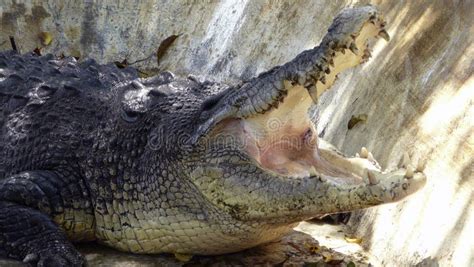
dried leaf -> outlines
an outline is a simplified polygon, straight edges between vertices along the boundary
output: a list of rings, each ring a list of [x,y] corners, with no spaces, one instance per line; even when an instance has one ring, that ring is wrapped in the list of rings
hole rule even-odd
[[[172,35],[168,37],[162,41],[161,42],[158,48],[156,54],[157,58],[157,62],[159,65],[160,61],[160,60],[164,55],[168,49],[174,42],[178,37],[182,35],[183,34],[180,34],[176,35]]]
[[[192,259],[193,255],[189,254],[174,253],[175,258],[179,261],[182,262],[188,262]]]
[[[366,114],[360,114],[355,116],[353,115],[352,114],[351,118],[348,123],[348,129],[351,129],[356,125],[361,122],[365,122],[367,119],[368,118]]]
[[[39,35],[39,37],[43,45],[47,46],[50,45],[53,39],[53,37],[51,33],[47,32],[41,32]]]
[[[358,244],[362,243],[363,240],[361,239],[363,238],[349,237],[346,236],[345,238],[346,242],[350,243],[354,243]]]

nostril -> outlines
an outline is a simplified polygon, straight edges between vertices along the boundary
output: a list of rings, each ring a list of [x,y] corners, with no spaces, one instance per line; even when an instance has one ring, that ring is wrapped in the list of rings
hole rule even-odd
[[[315,136],[312,128],[310,127],[308,127],[306,131],[304,133],[302,139],[303,137],[303,144],[306,145],[314,145],[315,143]]]

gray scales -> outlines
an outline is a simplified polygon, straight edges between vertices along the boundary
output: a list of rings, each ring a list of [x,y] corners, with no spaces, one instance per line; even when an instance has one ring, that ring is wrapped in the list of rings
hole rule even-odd
[[[400,200],[421,188],[426,180],[421,162],[415,167],[407,157],[399,170],[383,171],[368,150],[363,148],[357,157],[346,157],[318,137],[311,113],[319,98],[335,81],[338,73],[367,61],[370,57],[370,44],[378,37],[389,39],[383,18],[373,6],[344,10],[336,17],[319,46],[301,53],[291,61],[236,85],[228,85],[200,80],[192,76],[182,80],[167,72],[147,79],[139,78],[134,68],[118,69],[114,64],[100,65],[93,60],[78,62],[73,58],[58,59],[51,56],[19,55],[12,51],[0,53],[0,123],[1,127],[0,198],[0,255],[43,266],[79,266],[84,264],[84,259],[71,243],[82,241],[97,241],[120,250],[136,253],[167,253],[213,255],[239,251],[278,239],[286,235],[299,221],[328,214],[355,210]]]

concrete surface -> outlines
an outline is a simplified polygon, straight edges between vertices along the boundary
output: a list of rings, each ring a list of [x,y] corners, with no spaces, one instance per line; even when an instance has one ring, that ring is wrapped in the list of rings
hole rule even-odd
[[[154,55],[161,41],[172,34],[181,34],[158,63],[155,56],[134,65],[145,71],[165,69],[181,74],[192,73],[230,82],[240,78],[246,79],[277,64],[282,64],[300,52],[317,44],[324,34],[333,17],[345,6],[369,2],[375,4],[386,15],[387,27],[392,39],[388,44],[381,41],[376,44],[372,59],[369,63],[341,76],[335,87],[322,98],[320,109],[319,130],[322,136],[347,154],[352,155],[365,145],[385,168],[391,168],[400,163],[403,152],[407,152],[416,160],[426,157],[429,182],[423,190],[406,201],[355,213],[349,223],[352,234],[362,237],[362,245],[382,266],[470,266],[474,265],[474,174],[474,80],[473,75],[474,38],[474,1],[349,1],[312,0],[300,1],[165,1],[20,1],[0,0],[0,49],[10,49],[8,36],[13,35],[22,53],[41,46],[44,52],[77,56],[81,58],[92,57],[102,62],[127,60],[131,62]],[[347,126],[351,116],[367,115],[367,120],[349,130]],[[43,47],[38,36],[42,32],[50,32],[53,37],[52,44]],[[121,265],[121,258],[117,256],[114,264]],[[107,259],[116,254],[107,251]]]

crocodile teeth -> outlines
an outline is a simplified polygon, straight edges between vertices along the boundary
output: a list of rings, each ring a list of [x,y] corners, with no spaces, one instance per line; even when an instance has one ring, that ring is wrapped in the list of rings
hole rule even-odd
[[[364,147],[362,147],[360,153],[361,158],[368,158],[368,153],[369,153],[367,149]]]
[[[420,159],[418,162],[416,169],[417,172],[423,172],[426,166],[426,159]]]
[[[359,50],[354,42],[352,43],[351,43],[349,48],[351,51],[352,52],[356,55],[358,54]]]
[[[384,30],[382,30],[378,33],[378,37],[379,36],[386,40],[387,41],[391,40],[390,39],[390,37],[387,31],[383,29]]]
[[[307,88],[307,89],[310,96],[313,102],[314,103],[316,104],[318,100],[318,98],[317,89],[315,85],[312,85]]]
[[[317,172],[315,167],[313,165],[309,170],[310,175],[313,176],[317,176],[318,173]]]
[[[405,177],[409,179],[413,177],[414,175],[414,169],[412,165],[410,163],[406,168],[406,170]]]
[[[357,154],[356,152],[355,157],[360,158],[360,154],[358,152]]]
[[[304,85],[304,84],[306,80],[304,76],[305,75],[300,75],[298,78],[298,82],[300,85]]]
[[[331,67],[335,67],[334,62],[334,61],[331,57],[328,62]]]
[[[379,182],[379,180],[378,180],[373,172],[369,170],[367,170],[367,175],[369,183],[369,184],[374,185],[378,184]]]
[[[325,76],[323,76],[319,79],[322,84],[326,84],[326,80]]]
[[[403,167],[406,167],[411,164],[411,160],[408,153],[406,151],[403,155],[403,157],[402,161]]]
[[[372,153],[370,152],[368,152],[368,154],[367,159],[372,162],[376,162],[376,161]]]

